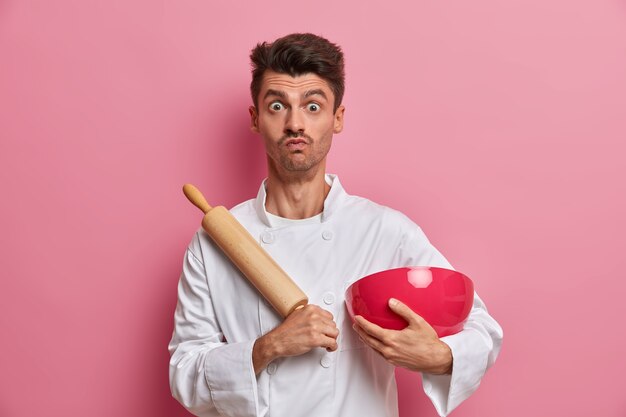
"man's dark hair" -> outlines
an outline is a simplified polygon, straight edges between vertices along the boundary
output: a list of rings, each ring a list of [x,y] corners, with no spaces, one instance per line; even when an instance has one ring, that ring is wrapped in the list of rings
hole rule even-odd
[[[334,112],[341,105],[345,86],[344,58],[340,47],[324,38],[310,33],[301,34],[295,33],[280,38],[271,43],[264,42],[258,44],[252,51],[250,57],[252,65],[252,81],[250,87],[254,105],[258,107],[258,99],[264,74],[267,69],[279,73],[287,74],[294,77],[308,73],[316,74],[328,83],[334,95]]]

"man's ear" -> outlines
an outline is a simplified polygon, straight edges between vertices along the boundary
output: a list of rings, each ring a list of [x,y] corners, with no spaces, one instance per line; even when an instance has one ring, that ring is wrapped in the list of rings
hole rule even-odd
[[[343,129],[344,118],[345,106],[341,105],[342,106],[339,106],[335,112],[334,117],[334,130],[333,128],[334,133],[340,133]]]
[[[250,106],[249,108],[249,112],[251,119],[251,123],[250,128],[252,132],[259,133],[258,120],[258,114],[255,106]]]

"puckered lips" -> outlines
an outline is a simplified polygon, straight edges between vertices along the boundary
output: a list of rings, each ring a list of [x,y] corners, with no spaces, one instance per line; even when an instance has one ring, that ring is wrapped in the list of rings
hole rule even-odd
[[[304,138],[294,138],[287,141],[286,140],[285,146],[291,151],[296,151],[303,150],[308,144],[307,140]]]

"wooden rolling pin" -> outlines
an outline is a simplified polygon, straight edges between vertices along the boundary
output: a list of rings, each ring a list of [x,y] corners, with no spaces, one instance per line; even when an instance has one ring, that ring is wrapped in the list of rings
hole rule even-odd
[[[188,200],[205,213],[202,223],[203,228],[220,248],[284,319],[294,310],[307,304],[309,300],[304,293],[224,206],[211,207],[197,188],[190,184],[184,184],[183,191]]]

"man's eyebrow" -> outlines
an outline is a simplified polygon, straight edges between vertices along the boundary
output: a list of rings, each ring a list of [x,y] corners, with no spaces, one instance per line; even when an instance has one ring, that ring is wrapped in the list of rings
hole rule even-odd
[[[282,91],[270,89],[268,89],[264,96],[264,100],[265,99],[270,96],[276,96],[281,98],[285,98],[286,96],[286,94]]]
[[[323,90],[321,89],[314,89],[312,90],[308,90],[304,95],[305,99],[306,98],[313,95],[319,95],[323,97],[324,99],[328,100],[327,96]]]

